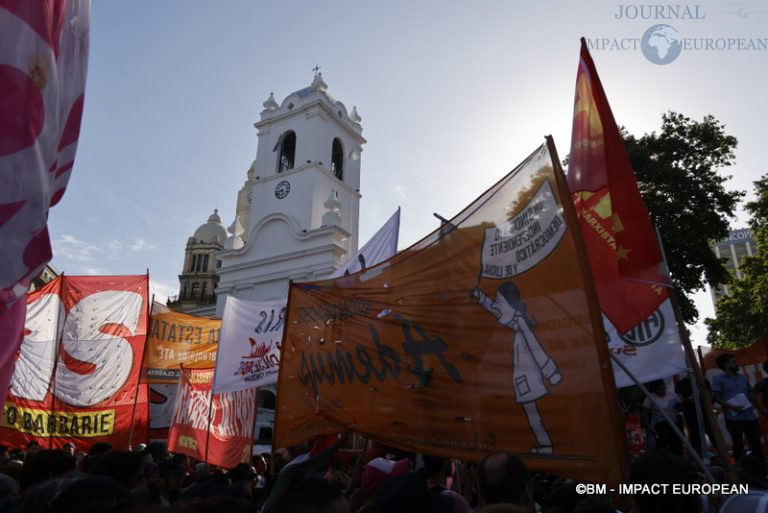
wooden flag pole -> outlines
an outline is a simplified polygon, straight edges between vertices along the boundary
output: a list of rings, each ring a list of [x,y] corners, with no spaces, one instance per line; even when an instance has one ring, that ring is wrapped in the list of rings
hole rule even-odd
[[[142,385],[142,376],[145,359],[147,348],[146,342],[150,329],[149,323],[151,318],[151,314],[154,302],[154,295],[153,293],[147,308],[147,326],[145,330],[145,345],[142,354],[139,369],[139,378],[136,385],[136,392],[134,397],[129,434],[128,448],[132,451],[132,445],[135,422],[135,416],[139,392]],[[149,269],[147,269],[147,292],[149,292]],[[149,413],[148,411],[147,420],[149,424]],[[146,408],[149,408],[148,403]],[[144,385],[148,387],[147,383]]]
[[[213,414],[213,400],[214,396],[213,385],[214,381],[213,378],[211,383],[208,418],[206,434],[206,440],[204,456],[204,462],[208,465],[209,444],[211,427]]]
[[[63,334],[63,329],[56,331],[56,337],[54,355],[54,360],[51,375],[51,391],[50,418],[55,416],[55,407],[54,407],[56,396],[56,380],[59,356],[61,349]],[[64,283],[64,271],[60,275],[61,282],[59,286],[59,296],[60,298],[63,291]],[[54,430],[51,430],[49,434],[49,449],[53,449]],[[65,323],[59,323],[58,326],[63,326]],[[65,319],[68,314],[65,314]]]
[[[669,296],[675,315],[679,336],[684,348],[687,358],[691,365],[696,379],[695,385],[698,389],[704,404],[707,421],[711,427],[717,453],[727,472],[730,481],[734,484],[738,484],[738,477],[726,450],[724,440],[714,417],[711,395],[705,384],[705,380],[689,338],[688,331],[685,327],[675,288],[672,286],[668,288]],[[665,265],[669,270],[665,251],[658,227],[655,227],[657,242]]]
[[[569,225],[575,227],[573,234],[574,241],[584,280],[586,297],[591,304],[590,313],[590,318],[594,336],[596,340],[605,340],[604,326],[596,287],[585,243],[566,178],[560,162],[553,138],[546,135],[546,142],[554,170],[554,175],[561,198],[563,213]],[[613,406],[610,410],[616,435],[615,445],[618,457],[622,463],[619,469],[623,482],[629,482],[629,454],[625,438],[624,420],[619,408],[619,399],[613,369],[610,364],[610,352],[606,343],[598,344],[598,359],[604,383],[607,387],[606,391],[606,402]]]
[[[249,455],[250,453],[248,464],[251,465],[253,460],[254,438],[256,434],[256,429],[258,418],[259,409],[260,391],[260,387],[257,387],[256,389],[253,414],[254,416],[252,424],[252,429],[250,439],[251,442],[250,447],[251,447]]]
[[[722,436],[713,413],[713,406],[710,392],[706,386],[703,374],[696,360],[688,334],[688,330],[683,325],[681,312],[674,288],[672,288],[669,294],[676,317],[680,337],[688,359],[691,363],[696,381],[695,385],[699,391],[703,402],[707,420],[710,425],[718,455],[724,466],[732,483],[738,483],[738,478],[729,456]]]
[[[705,427],[701,403],[701,395],[697,385],[695,387],[696,381],[693,370],[692,364],[689,362],[687,371],[688,379],[691,385],[692,393],[692,399],[694,402],[695,411],[697,422],[697,426],[699,445],[696,449],[701,451],[701,455],[706,459]]]

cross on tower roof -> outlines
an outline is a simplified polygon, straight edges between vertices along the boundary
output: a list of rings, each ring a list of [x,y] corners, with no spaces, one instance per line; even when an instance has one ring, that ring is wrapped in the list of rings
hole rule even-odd
[[[320,69],[320,67],[317,63],[313,69],[314,75],[316,78]]]

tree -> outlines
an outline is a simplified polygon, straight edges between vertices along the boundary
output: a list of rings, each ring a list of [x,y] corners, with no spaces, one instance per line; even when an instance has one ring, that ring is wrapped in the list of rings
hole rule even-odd
[[[709,329],[708,340],[717,347],[734,349],[751,345],[760,337],[768,335],[768,173],[759,180],[754,182],[756,197],[755,201],[747,203],[746,208],[751,217],[749,225],[757,247],[754,255],[743,260],[739,268],[742,274],[740,279],[732,279],[727,294],[718,300],[715,320],[710,318],[705,321]]]
[[[703,288],[705,280],[716,285],[728,282],[729,274],[710,246],[710,241],[726,239],[729,229],[729,218],[733,218],[735,208],[745,192],[726,189],[725,182],[732,177],[718,173],[733,163],[737,139],[725,133],[725,126],[711,115],[706,116],[700,122],[674,112],[663,114],[660,134],[653,132],[638,138],[621,129],[640,191],[646,203],[652,221],[660,232],[673,283],[677,291],[684,320],[689,324],[698,318],[698,312],[689,294]]]

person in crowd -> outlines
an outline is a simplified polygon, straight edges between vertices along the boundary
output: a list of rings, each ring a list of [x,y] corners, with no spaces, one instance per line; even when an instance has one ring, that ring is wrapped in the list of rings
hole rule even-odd
[[[74,458],[76,449],[75,444],[71,442],[66,442],[62,448],[62,450],[65,454]]]
[[[172,504],[178,499],[181,491],[181,485],[187,475],[187,471],[175,462],[164,459],[157,462],[158,468],[158,472],[161,484],[161,494],[164,502]]]
[[[361,478],[360,487],[350,495],[350,500],[355,510],[362,513],[378,511],[379,506],[376,494],[377,490],[387,481],[408,472],[410,465],[409,459],[394,460],[381,457],[377,457],[366,463],[362,471]]]
[[[755,490],[751,489],[747,494],[735,494],[726,498],[718,513],[768,513],[768,492],[761,490]]]
[[[752,392],[756,400],[759,400],[763,408],[759,411],[762,413],[768,412],[768,377],[766,377],[758,381],[752,388]],[[768,360],[766,360],[762,365],[763,373],[768,376]]]
[[[11,456],[7,446],[5,445],[0,445],[0,465],[4,464],[11,460]]]
[[[54,478],[43,481],[23,492],[20,513],[46,513],[50,512],[50,506],[53,499],[69,484],[77,478],[70,476],[66,477]]]
[[[252,499],[254,495],[254,481],[257,476],[256,470],[252,466],[247,463],[239,463],[236,467],[225,474],[230,483],[230,494],[235,497],[240,497]]]
[[[617,513],[617,510],[612,506],[603,500],[600,500],[596,498],[586,498],[577,502],[573,509],[573,513]]]
[[[768,490],[768,482],[762,474],[762,471],[764,467],[758,459],[758,458],[751,454],[745,454],[738,460],[738,475],[739,483],[749,485],[750,489]]]
[[[446,488],[446,481],[448,476],[451,472],[451,461],[444,458],[426,455],[423,456],[424,466],[424,474],[426,479],[428,491],[430,492],[430,499],[435,502],[434,495],[450,500],[450,512],[455,513],[472,513],[471,508],[463,496],[452,490]]]
[[[152,461],[143,460],[144,478],[145,483],[129,491],[133,501],[136,505],[148,506],[167,507],[171,504],[163,498],[163,484],[159,474],[159,468],[157,464]]]
[[[60,450],[39,450],[28,454],[21,470],[21,474],[19,478],[22,490],[26,492],[30,488],[51,478],[62,477],[67,475],[75,470],[75,460]]]
[[[104,442],[98,442],[93,444],[88,452],[87,456],[83,458],[80,466],[80,470],[86,473],[90,472],[95,464],[113,450],[113,446],[111,444]]]
[[[263,455],[254,455],[252,459],[252,464],[255,470],[257,475],[254,479],[254,484],[255,488],[260,489],[264,489],[266,485],[266,478],[268,470],[268,465],[266,460]]]
[[[96,456],[102,454],[107,453],[113,450],[113,446],[109,443],[103,442],[98,442],[93,444],[88,452],[88,456]]]
[[[106,454],[92,466],[91,474],[109,477],[124,485],[128,490],[132,490],[146,484],[144,470],[144,459],[139,453],[127,451],[113,451]]]
[[[689,484],[694,483],[693,474],[690,467],[686,461],[662,449],[652,449],[637,457],[630,466],[630,482],[643,485],[664,484]],[[701,509],[698,496],[691,494],[661,494],[639,493],[631,497],[632,503],[631,513],[659,513],[663,512],[676,513],[701,513]]]
[[[0,511],[10,513],[15,513],[20,510],[21,506],[19,500],[20,487],[16,480],[6,474],[0,473]]]
[[[306,480],[301,487],[297,487],[283,496],[274,509],[274,513],[351,513],[350,507],[341,487],[337,485],[332,485],[322,478],[315,476]]]
[[[681,413],[682,405],[678,396],[674,392],[669,392],[663,380],[656,380],[647,385],[651,396],[646,398],[644,404],[644,422],[651,435],[655,438],[655,447],[665,449],[678,456],[683,456],[683,442],[673,429],[662,412],[666,414],[682,434],[683,428],[683,422]]]
[[[424,479],[409,470],[404,473],[383,482],[376,491],[376,504],[378,508],[378,513],[452,513],[452,504],[450,500],[439,500],[448,498],[429,493]]]
[[[541,504],[543,513],[559,513],[572,512],[576,505],[582,497],[577,491],[577,482],[571,479],[563,478],[555,478],[550,483],[549,479],[539,478],[534,489],[534,499],[536,503]]]
[[[71,478],[54,494],[49,503],[49,513],[127,513],[134,505],[129,492],[127,488],[113,479],[103,476],[88,475]],[[39,510],[33,513],[40,513]]]
[[[511,454],[505,453],[495,453],[486,457],[479,465],[477,475],[478,488],[482,501],[487,505],[502,503],[508,503],[519,507],[529,513],[534,513],[534,504],[531,486],[530,475],[527,467],[521,459]]]
[[[689,375],[677,382],[675,387],[675,391],[680,398],[684,418],[687,428],[690,442],[695,451],[701,456],[705,455],[702,451],[702,440],[700,436],[701,432],[693,390],[694,383]],[[707,418],[704,413],[706,410],[701,397],[699,397],[699,410],[702,416],[704,431],[710,440],[714,440],[714,435]],[[705,385],[710,388],[709,382],[704,380]],[[705,445],[704,451],[707,449]]]
[[[730,353],[723,353],[717,357],[716,364],[724,372],[713,378],[712,388],[714,400],[723,406],[726,426],[731,437],[732,441],[734,459],[738,461],[745,452],[743,438],[746,437],[752,454],[757,458],[761,466],[761,475],[765,474],[764,456],[762,448],[760,428],[752,406],[758,409],[761,413],[766,414],[765,407],[757,403],[747,380],[742,374],[738,373],[739,365],[734,355]]]
[[[41,448],[38,442],[34,441],[31,441],[27,443],[26,448],[26,455],[28,456],[33,455],[41,449]]]
[[[341,460],[333,460],[325,476],[331,484],[335,483],[341,486],[345,490],[349,487],[351,480],[350,473],[344,470],[345,463]]]
[[[169,455],[169,459],[186,470],[190,468],[190,457],[184,454],[177,453]]]

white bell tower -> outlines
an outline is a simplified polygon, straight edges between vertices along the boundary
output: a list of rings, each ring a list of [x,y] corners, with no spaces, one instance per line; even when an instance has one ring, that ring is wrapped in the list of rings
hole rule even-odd
[[[322,278],[332,272],[357,250],[360,189],[360,155],[365,141],[356,108],[349,113],[344,105],[329,95],[321,74],[316,72],[312,85],[288,95],[279,106],[271,93],[265,102],[260,121],[254,125],[258,130],[257,156],[247,173],[247,180],[239,193],[235,219],[229,230],[231,235],[218,255],[220,262],[216,314],[222,314],[226,296],[231,295],[242,299],[267,300],[287,297],[289,280],[309,280]]]

